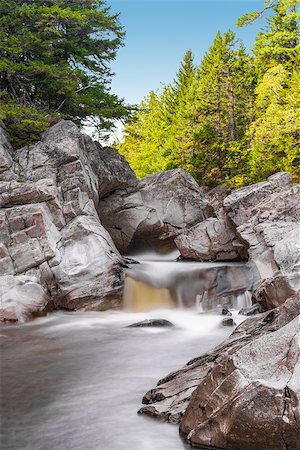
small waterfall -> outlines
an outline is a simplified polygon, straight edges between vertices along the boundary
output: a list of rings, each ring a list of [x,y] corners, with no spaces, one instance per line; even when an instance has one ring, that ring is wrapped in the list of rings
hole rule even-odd
[[[171,296],[170,291],[166,288],[157,288],[145,283],[141,281],[137,281],[127,276],[125,281],[124,294],[124,308],[129,311],[134,311],[138,312],[145,311],[149,311],[157,309],[174,308],[176,305]]]
[[[126,272],[124,295],[124,306],[127,310],[136,311],[146,311],[165,308],[195,308],[200,312],[218,309],[223,306],[239,309],[251,306],[251,291],[253,287],[254,277],[251,267],[243,263],[205,263],[168,260],[165,254],[162,259],[147,260],[140,258],[140,264],[134,264]]]
[[[247,291],[244,292],[244,293],[237,295],[236,303],[236,307],[239,311],[240,310],[244,308],[249,308],[252,304],[252,298],[251,294],[248,289]]]

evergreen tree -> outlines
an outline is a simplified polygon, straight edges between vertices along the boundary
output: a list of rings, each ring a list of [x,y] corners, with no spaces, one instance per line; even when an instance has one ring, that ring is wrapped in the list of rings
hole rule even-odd
[[[198,125],[196,138],[197,146],[197,155],[194,161],[195,171],[199,173],[199,179],[212,185],[233,177],[237,173],[239,168],[236,162],[235,153],[240,154],[240,147],[242,143],[246,128],[253,114],[253,94],[255,83],[252,67],[252,60],[246,53],[244,46],[236,41],[233,31],[229,31],[223,36],[218,33],[211,47],[201,63],[198,74]]]
[[[266,0],[264,9],[261,11],[256,11],[244,15],[238,21],[238,26],[250,23],[263,15],[266,11],[270,10],[274,13],[267,19],[267,28],[263,31],[259,32],[254,45],[254,51],[257,68],[259,73],[262,74],[271,67],[278,64],[283,64],[291,68],[299,51],[300,34],[299,27],[299,21],[300,17],[299,10],[299,2],[296,0]]]
[[[265,9],[273,9],[273,14],[268,18],[266,30],[259,33],[254,46],[255,56],[255,63],[259,77],[259,83],[256,90],[255,111],[255,119],[249,127],[247,134],[248,142],[248,162],[250,181],[264,180],[267,176],[280,170],[286,170],[291,172],[295,180],[299,180],[300,174],[299,168],[300,158],[300,72],[299,9],[298,2],[291,0],[278,0],[271,2],[266,2]],[[242,18],[241,23],[248,22],[247,15]],[[261,13],[256,12],[252,17],[251,22]]]
[[[257,114],[257,118],[251,125],[248,133],[250,140],[250,149],[249,166],[251,179],[255,181],[264,179],[270,175],[279,171],[288,171],[292,174],[295,181],[299,180],[300,176],[300,71],[295,69],[291,75],[283,65],[281,64],[273,67],[267,71],[257,89],[257,97],[256,102]]]
[[[114,119],[125,117],[127,110],[122,100],[109,92],[109,84],[112,74],[109,68],[109,62],[115,58],[116,51],[122,44],[124,34],[117,15],[112,15],[103,0],[0,0],[0,115],[12,133],[16,145],[33,138],[36,133],[47,126],[47,116],[60,116],[72,119],[80,125],[88,118],[94,121],[100,130],[109,130],[113,125]]]

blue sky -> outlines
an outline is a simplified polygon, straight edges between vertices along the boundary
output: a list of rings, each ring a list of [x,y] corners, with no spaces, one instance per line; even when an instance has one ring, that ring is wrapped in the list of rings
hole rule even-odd
[[[242,38],[249,51],[258,29],[264,25],[264,19],[254,24],[240,29],[235,28],[236,20],[243,14],[263,7],[263,0],[144,0],[106,0],[112,12],[121,12],[120,20],[126,31],[125,47],[120,49],[112,68],[116,74],[112,83],[112,91],[122,97],[129,103],[138,103],[150,90],[159,88],[161,83],[167,83],[172,81],[186,50],[191,48],[195,56],[195,62],[199,63],[211,44],[218,30],[223,32],[231,28],[237,32],[238,37]]]

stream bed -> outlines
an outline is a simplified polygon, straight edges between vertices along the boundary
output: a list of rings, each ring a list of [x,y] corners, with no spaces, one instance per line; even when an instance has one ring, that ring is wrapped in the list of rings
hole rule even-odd
[[[110,312],[106,313],[70,313],[58,312],[21,326],[8,326],[1,329],[2,356],[1,361],[1,450],[8,450],[169,450],[177,450],[187,448],[178,435],[178,426],[160,422],[137,414],[143,394],[155,385],[160,378],[184,365],[188,360],[214,347],[232,332],[232,328],[221,328],[222,316],[201,314],[175,309],[143,313]],[[129,324],[151,317],[166,318],[175,324],[175,328],[125,328]]]
[[[180,450],[188,448],[179,436],[178,426],[161,422],[137,414],[146,391],[154,387],[159,379],[180,368],[191,359],[204,353],[220,343],[233,331],[233,327],[222,327],[221,323],[224,316],[209,310],[199,313],[199,305],[188,309],[177,303],[186,297],[186,290],[195,294],[190,280],[184,290],[180,289],[180,279],[186,280],[185,273],[202,267],[200,262],[197,267],[173,263],[163,270],[163,263],[157,264],[157,270],[152,270],[156,263],[137,264],[128,275],[125,303],[136,297],[129,310],[100,312],[57,312],[25,324],[3,326],[0,331],[1,355],[1,412],[1,450]],[[127,328],[132,324],[150,318],[166,319],[173,323],[175,327],[157,328]],[[166,304],[166,287],[159,279],[169,283],[168,272],[177,282],[177,292],[168,290]],[[239,324],[244,318],[233,309],[233,320]],[[154,310],[148,305],[155,296]],[[174,276],[174,267],[179,269],[178,276]],[[154,281],[151,285],[146,283],[149,277]],[[158,289],[162,296],[154,293],[153,289]],[[201,277],[194,275],[198,285]],[[143,296],[141,305],[136,299]],[[215,288],[208,290],[215,295]],[[245,294],[242,300],[248,302]],[[202,266],[207,272],[207,265]]]

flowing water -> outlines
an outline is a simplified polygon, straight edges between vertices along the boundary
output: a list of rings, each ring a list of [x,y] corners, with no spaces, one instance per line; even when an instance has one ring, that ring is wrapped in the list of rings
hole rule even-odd
[[[160,378],[183,365],[190,359],[207,351],[218,344],[232,332],[232,328],[221,327],[222,317],[208,305],[211,300],[215,306],[229,301],[244,306],[249,300],[244,278],[240,283],[236,293],[232,288],[217,290],[214,275],[222,271],[222,265],[203,265],[199,263],[155,262],[147,261],[128,270],[125,293],[126,310],[122,311],[69,313],[57,312],[23,325],[3,327],[0,332],[2,348],[1,359],[1,450],[181,450],[187,448],[178,435],[178,426],[165,424],[137,414],[143,394],[155,385]],[[175,326],[171,328],[127,328],[127,326],[148,318],[162,318],[171,321]],[[192,296],[198,305],[188,309],[182,309],[183,304],[191,302]],[[231,265],[228,274],[240,273],[240,265]],[[209,281],[200,289],[203,272],[211,277]],[[244,319],[233,311],[235,322],[240,322]],[[181,285],[191,271],[192,275],[185,287]]]

